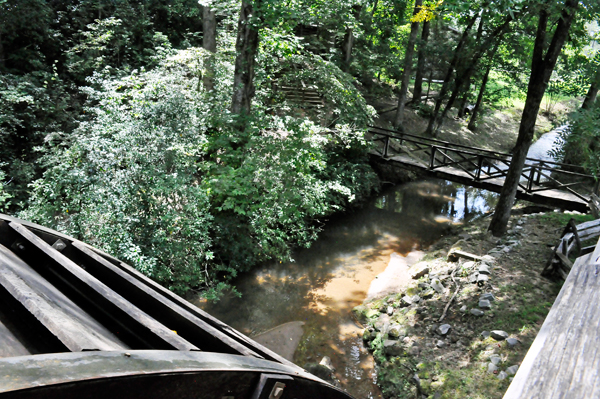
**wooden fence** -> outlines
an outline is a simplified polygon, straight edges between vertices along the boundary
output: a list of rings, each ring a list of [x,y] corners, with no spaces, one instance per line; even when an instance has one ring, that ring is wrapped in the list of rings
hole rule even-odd
[[[574,219],[571,219],[563,231],[560,241],[555,247],[552,255],[546,264],[541,274],[546,277],[560,277],[565,280],[573,265],[572,259],[588,254],[594,250],[595,245],[583,247],[582,243],[593,238],[600,236],[600,219],[595,220],[576,225]]]
[[[375,150],[380,156],[386,159],[394,157],[401,162],[399,156],[407,157],[410,162],[419,164],[425,169],[431,171],[444,168],[452,168],[463,175],[466,174],[473,182],[483,182],[487,180],[505,179],[512,160],[511,154],[487,150],[471,146],[456,144],[445,141],[398,132],[380,128],[372,128],[368,131],[372,137],[372,141],[378,144]],[[593,176],[585,173],[581,167],[555,162],[532,158],[526,158],[526,164],[521,173],[522,177],[518,187],[526,193],[531,194],[543,191],[559,189],[570,193],[586,203],[589,202],[594,180]],[[574,190],[573,186],[578,186],[578,191]]]

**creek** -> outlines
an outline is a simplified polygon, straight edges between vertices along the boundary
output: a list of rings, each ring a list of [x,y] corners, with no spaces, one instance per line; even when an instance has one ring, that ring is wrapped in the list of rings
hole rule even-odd
[[[361,337],[362,328],[353,320],[351,310],[367,297],[372,282],[384,271],[392,259],[410,265],[420,258],[420,249],[425,248],[437,240],[455,224],[479,217],[492,209],[497,194],[440,180],[425,180],[387,188],[359,209],[332,218],[326,222],[318,240],[310,248],[297,250],[291,263],[268,263],[238,278],[234,283],[242,297],[225,297],[217,303],[198,303],[209,313],[249,336],[255,336],[284,323],[303,322],[303,330],[293,361],[303,367],[308,363],[318,363],[324,355],[330,357],[343,388],[357,398],[381,398],[376,384],[373,360],[364,346]]]

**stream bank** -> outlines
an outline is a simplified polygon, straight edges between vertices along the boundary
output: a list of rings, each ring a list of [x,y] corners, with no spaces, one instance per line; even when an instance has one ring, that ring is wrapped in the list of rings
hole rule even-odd
[[[481,217],[492,208],[495,194],[441,180],[427,180],[388,187],[361,208],[335,217],[327,221],[317,241],[308,249],[301,249],[294,253],[294,263],[269,262],[249,273],[242,275],[233,283],[242,294],[241,298],[231,296],[222,298],[218,303],[202,302],[198,304],[211,314],[245,334],[270,344],[284,336],[298,346],[292,356],[289,344],[278,346],[297,364],[306,368],[320,362],[324,356],[330,357],[336,379],[340,381],[341,387],[358,399],[381,398],[381,394],[374,382],[375,374],[373,358],[363,344],[361,327],[355,323],[351,310],[369,297],[372,280],[386,281],[376,277],[385,271],[392,256],[400,267],[406,268],[422,256],[422,251],[466,221]]]
[[[502,398],[514,373],[528,350],[561,287],[560,283],[552,282],[540,277],[540,273],[566,223],[573,216],[578,223],[592,218],[587,215],[554,212],[524,215],[517,208],[511,218],[509,233],[501,239],[490,236],[486,231],[489,220],[484,217],[452,232],[426,250],[420,262],[405,271],[413,277],[409,283],[397,286],[395,291],[367,301],[353,309],[354,316],[364,325],[363,340],[372,353],[377,365],[377,382],[385,398]],[[483,258],[476,262],[461,258],[458,262],[449,262],[448,252],[457,248]]]

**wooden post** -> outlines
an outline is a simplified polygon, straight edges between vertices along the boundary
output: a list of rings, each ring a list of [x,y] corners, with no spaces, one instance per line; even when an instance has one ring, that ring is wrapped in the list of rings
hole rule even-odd
[[[535,184],[538,185],[540,184],[541,174],[541,169],[544,165],[544,161],[539,161],[538,164],[539,167],[537,177],[535,181]]]
[[[437,148],[436,146],[432,146],[431,149],[430,165],[430,169],[433,169],[435,166],[435,155]]]
[[[527,192],[529,192],[532,190],[534,179],[536,168],[536,166],[534,165],[530,165],[531,168],[528,180],[527,188]]]
[[[476,175],[476,179],[474,180],[480,180],[481,173],[484,159],[482,155],[478,155],[478,161]]]
[[[386,158],[388,157],[388,153],[389,143],[390,137],[386,135],[385,137],[384,150],[383,157]]]

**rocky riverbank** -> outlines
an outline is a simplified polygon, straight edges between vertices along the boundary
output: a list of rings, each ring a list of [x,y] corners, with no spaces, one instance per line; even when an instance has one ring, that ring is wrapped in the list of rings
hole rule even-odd
[[[399,285],[393,293],[367,301],[353,309],[354,316],[365,328],[363,332],[364,343],[372,352],[377,365],[377,382],[386,398],[501,398],[542,324],[562,284],[544,279],[539,275],[566,223],[572,216],[579,222],[590,220],[590,216],[554,212],[526,215],[516,209],[507,234],[501,239],[493,237],[485,231],[490,220],[484,219],[459,229],[427,250],[422,259],[407,270],[413,281]],[[457,251],[475,254],[472,258],[451,256]]]

